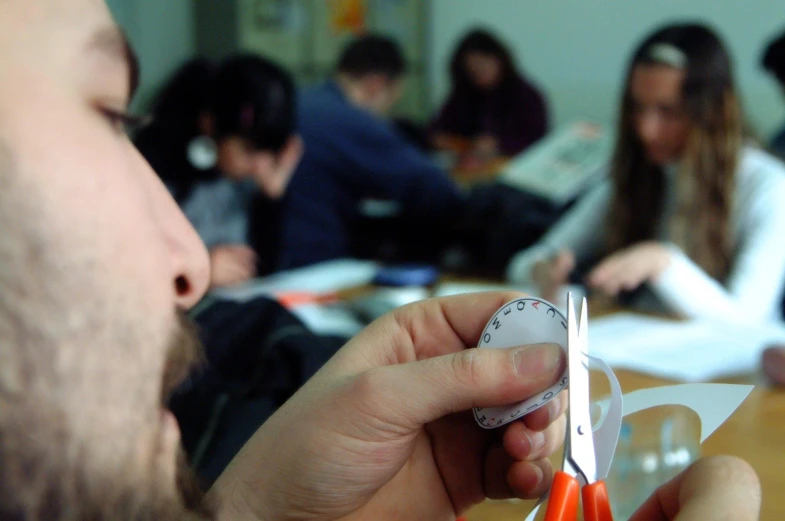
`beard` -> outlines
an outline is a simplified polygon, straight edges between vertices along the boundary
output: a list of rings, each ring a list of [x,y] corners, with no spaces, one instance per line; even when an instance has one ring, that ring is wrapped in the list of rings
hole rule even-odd
[[[165,407],[170,395],[189,375],[195,366],[206,363],[203,349],[194,323],[186,317],[184,313],[177,312],[177,325],[169,344],[168,354],[162,381],[161,408]],[[212,519],[214,515],[204,502],[204,491],[189,464],[184,449],[180,447],[177,454],[176,488],[178,499],[184,510],[180,514],[187,514],[196,519]]]
[[[49,521],[118,520],[129,521],[210,520],[215,516],[203,501],[203,490],[189,467],[182,447],[178,449],[176,477],[166,470],[166,460],[171,462],[172,452],[164,446],[164,435],[158,436],[159,444],[154,449],[141,475],[131,476],[121,468],[97,476],[94,468],[85,463],[90,457],[81,456],[90,449],[55,420],[56,416],[44,406],[38,407],[41,413],[36,413],[33,404],[19,405],[0,424],[0,518],[24,521]],[[162,378],[161,408],[169,393],[188,375],[193,365],[202,359],[202,350],[194,327],[181,313],[178,318],[169,340],[168,355]],[[165,429],[162,421],[159,430]],[[151,411],[158,416],[160,411]]]

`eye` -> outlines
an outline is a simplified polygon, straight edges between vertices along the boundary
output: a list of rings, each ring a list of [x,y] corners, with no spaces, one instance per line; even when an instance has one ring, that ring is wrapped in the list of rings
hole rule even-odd
[[[104,117],[118,134],[130,135],[143,126],[148,123],[149,118],[141,116],[134,116],[122,111],[108,108],[101,108],[100,111]]]

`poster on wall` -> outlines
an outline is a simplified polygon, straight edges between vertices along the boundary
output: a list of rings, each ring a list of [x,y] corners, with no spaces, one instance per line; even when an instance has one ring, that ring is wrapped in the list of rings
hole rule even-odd
[[[366,0],[327,0],[327,5],[329,12],[330,24],[333,34],[361,34],[366,30],[367,26],[368,8]]]
[[[305,12],[302,3],[298,0],[255,0],[252,5],[252,17],[256,30],[281,30],[296,31],[302,29],[305,24]]]

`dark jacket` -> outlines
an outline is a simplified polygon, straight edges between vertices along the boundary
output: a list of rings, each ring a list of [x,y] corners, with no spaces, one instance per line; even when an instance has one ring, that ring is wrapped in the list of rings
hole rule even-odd
[[[453,134],[471,139],[483,134],[488,134],[496,137],[500,144],[501,154],[509,156],[516,155],[544,136],[548,129],[548,120],[546,102],[541,93],[532,85],[519,77],[515,77],[508,83],[491,92],[451,92],[447,100],[431,124],[431,132]]]
[[[358,206],[364,199],[382,199],[398,203],[403,214],[421,220],[424,226],[450,217],[461,205],[462,196],[457,186],[419,150],[406,141],[388,122],[350,103],[335,82],[329,82],[320,86],[300,93],[298,100],[298,130],[305,144],[304,155],[293,177],[285,198],[282,225],[280,268],[286,269],[351,255],[353,241],[352,228],[358,217]]]

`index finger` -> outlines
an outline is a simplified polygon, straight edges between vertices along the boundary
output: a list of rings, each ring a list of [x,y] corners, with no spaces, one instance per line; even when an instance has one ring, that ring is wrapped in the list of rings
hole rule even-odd
[[[360,368],[397,364],[420,360],[457,352],[470,347],[475,347],[486,324],[496,311],[507,302],[525,296],[522,292],[508,291],[496,291],[428,299],[401,307],[375,321],[349,343],[339,354],[339,358],[350,357],[360,363]]]

